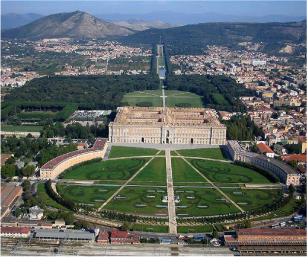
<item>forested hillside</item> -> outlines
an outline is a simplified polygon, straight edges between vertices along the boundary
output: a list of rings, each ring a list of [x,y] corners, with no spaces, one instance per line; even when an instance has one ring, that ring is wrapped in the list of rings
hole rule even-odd
[[[219,45],[237,48],[239,42],[244,42],[248,41],[260,43],[261,42],[267,45],[267,50],[276,53],[288,43],[302,43],[306,42],[306,22],[293,22],[291,23],[205,23],[193,25],[189,25],[175,28],[165,29],[152,29],[140,32],[121,39],[125,43],[135,43],[156,44],[160,42],[160,36],[163,43],[168,47],[170,55],[177,55],[186,54],[193,55],[202,54],[207,45]]]

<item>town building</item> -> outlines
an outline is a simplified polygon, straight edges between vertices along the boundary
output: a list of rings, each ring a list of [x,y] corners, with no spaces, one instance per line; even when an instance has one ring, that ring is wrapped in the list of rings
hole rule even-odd
[[[234,161],[236,160],[253,164],[262,168],[270,171],[274,173],[278,177],[282,183],[288,185],[292,184],[297,186],[300,185],[300,176],[298,172],[288,165],[284,164],[284,163],[273,158],[269,158],[263,155],[258,154],[251,152],[245,151],[236,140],[228,140],[227,148],[229,153],[231,157]]]
[[[97,243],[102,244],[109,244],[109,233],[106,231],[100,231],[97,238]]]
[[[306,153],[307,145],[307,137],[299,136],[298,138],[298,142],[301,152],[302,153]]]
[[[138,235],[132,234],[126,231],[113,230],[112,229],[110,238],[111,244],[139,244],[140,242],[140,236]]]
[[[1,237],[21,238],[29,238],[30,234],[30,228],[20,227],[1,227]]]
[[[23,188],[20,186],[15,186],[5,185],[5,186],[1,188],[1,219],[7,215],[17,199],[20,197],[23,191]]]
[[[257,146],[259,151],[260,151],[260,153],[267,156],[267,157],[274,158],[275,154],[268,145],[267,145],[263,143],[259,143]]]
[[[34,206],[30,208],[29,209],[29,219],[32,220],[38,220],[42,219],[44,212],[45,211],[38,206]]]
[[[293,228],[289,229],[285,228],[281,229],[263,229],[253,228],[251,229],[240,229],[236,231],[235,235],[225,235],[224,237],[226,246],[249,245],[306,245],[306,229],[297,229]]]
[[[178,108],[146,107],[118,107],[115,120],[109,124],[109,142],[114,143],[140,143],[163,144],[198,144],[221,145],[226,145],[226,126],[220,123],[216,111],[212,109],[202,108]]]
[[[35,233],[35,238],[39,239],[40,240],[46,240],[50,241],[55,240],[59,240],[76,241],[89,242],[94,240],[94,234],[86,231],[74,231],[76,230],[69,231],[67,230],[63,232],[59,231],[49,230],[40,230]]]
[[[103,158],[107,148],[107,140],[102,138],[98,138],[95,142],[92,148],[85,149],[67,153],[57,157],[51,160],[42,166],[40,170],[40,179],[43,180],[54,179],[61,173],[68,168],[79,163],[83,162],[97,158]]]

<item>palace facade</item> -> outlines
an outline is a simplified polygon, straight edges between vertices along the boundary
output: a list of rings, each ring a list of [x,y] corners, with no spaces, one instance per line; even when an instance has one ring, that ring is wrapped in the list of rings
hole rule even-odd
[[[163,144],[197,144],[220,145],[226,145],[226,126],[220,123],[218,119],[218,116],[215,110],[206,108],[178,108],[146,107],[118,107],[115,120],[109,124],[109,142],[114,143],[140,143]]]

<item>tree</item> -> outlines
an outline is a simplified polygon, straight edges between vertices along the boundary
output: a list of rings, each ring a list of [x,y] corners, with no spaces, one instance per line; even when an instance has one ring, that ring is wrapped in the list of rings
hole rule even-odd
[[[296,190],[295,186],[292,184],[290,184],[289,188],[288,188],[290,196],[293,196]]]
[[[16,175],[15,174],[16,169],[14,165],[12,164],[6,164],[2,166],[1,170],[1,174],[3,178],[11,178]]]
[[[13,156],[11,157],[8,159],[7,159],[5,163],[10,164],[14,164],[15,162],[15,158]]]
[[[22,175],[28,177],[33,175],[35,172],[35,167],[31,165],[29,165],[25,167],[22,172],[24,174]]]
[[[215,230],[213,233],[214,238],[218,239],[219,237],[218,232]]]
[[[78,229],[83,229],[81,228],[85,229],[89,229],[90,225],[91,224],[87,221],[83,220],[78,220],[75,224],[75,228]]]
[[[14,213],[16,217],[19,217],[20,216],[22,212],[20,208],[16,208]]]
[[[294,160],[290,160],[292,161],[288,161],[287,164],[292,167],[296,170],[297,170],[297,162]]]
[[[74,217],[73,213],[71,212],[67,213],[64,217],[65,223],[69,225],[73,224],[75,218]]]
[[[130,224],[128,222],[124,222],[122,226],[121,225],[121,230],[124,231],[129,231],[130,229]]]

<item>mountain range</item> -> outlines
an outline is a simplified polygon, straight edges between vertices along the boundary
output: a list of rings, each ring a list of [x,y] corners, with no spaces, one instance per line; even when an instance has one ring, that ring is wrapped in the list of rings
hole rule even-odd
[[[99,19],[89,14],[78,11],[68,13],[63,13],[55,14],[43,17],[28,24],[20,27],[2,31],[2,38],[19,38],[36,39],[56,37],[64,37],[87,38],[103,38],[109,36],[126,36],[134,33],[134,31]]]
[[[1,15],[1,29],[7,29],[14,28],[25,25],[42,17],[44,16],[42,15],[33,13],[23,14],[10,13],[8,14]]]
[[[263,23],[268,22],[297,22],[306,19],[306,16],[297,16],[277,15],[255,16],[246,16],[230,15],[212,12],[208,13],[194,14],[186,14],[169,11],[158,11],[145,14],[122,14],[118,13],[106,14],[95,14],[94,16],[111,22],[123,20],[127,20],[131,19],[138,18],[146,22],[159,21],[172,24],[182,24],[182,25],[203,23],[212,22],[259,22]]]

